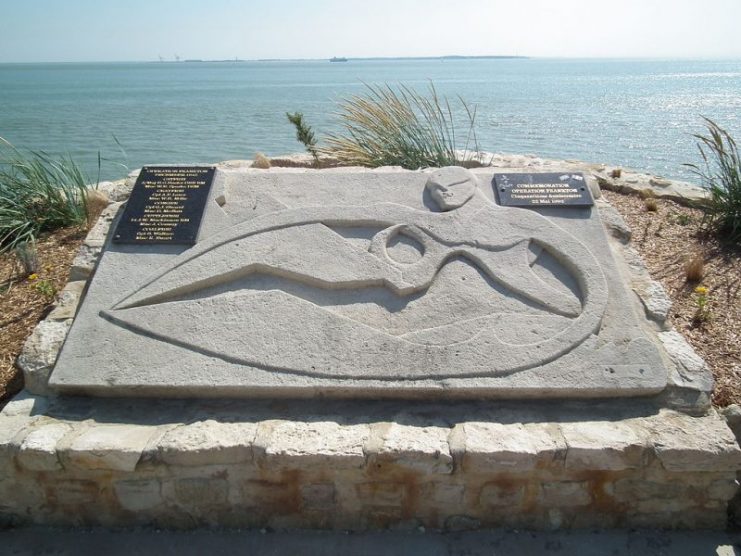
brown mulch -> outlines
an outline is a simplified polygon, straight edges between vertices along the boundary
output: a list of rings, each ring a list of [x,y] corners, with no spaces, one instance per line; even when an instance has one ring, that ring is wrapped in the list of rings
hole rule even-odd
[[[53,302],[55,293],[61,291],[67,283],[71,263],[86,233],[78,228],[66,228],[37,240],[38,268],[35,276],[28,276],[16,257],[12,252],[0,255],[0,406],[23,387],[22,373],[15,367],[15,361],[25,341],[36,325],[49,311]]]
[[[716,238],[701,229],[702,212],[667,200],[656,200],[657,212],[647,211],[646,202],[640,196],[603,191],[604,196],[623,216],[633,233],[632,242],[644,260],[653,278],[661,282],[673,302],[670,318],[673,325],[687,340],[712,369],[716,382],[713,400],[714,404],[722,407],[741,402],[741,249],[720,243]],[[686,268],[689,261],[698,255],[704,263],[702,277],[700,281],[688,281]],[[698,318],[698,293],[694,290],[699,286],[707,287],[708,310],[707,319]]]
[[[643,199],[635,195],[627,195],[604,191],[605,198],[617,208],[633,231],[633,244],[640,253],[653,277],[662,283],[673,302],[670,317],[674,326],[690,343],[712,368],[716,381],[714,402],[718,407],[741,402],[741,250],[722,245],[711,236],[702,233],[699,226],[702,216],[701,211],[679,205],[671,201],[657,200],[658,210],[653,212],[647,210]],[[55,292],[61,291],[67,281],[70,264],[85,235],[77,227],[61,230],[40,240],[37,245],[40,265],[37,280],[28,280],[13,254],[0,255],[0,404],[22,388],[22,376],[14,366],[14,362],[24,342],[35,326],[49,311],[52,301],[39,284],[50,283]],[[704,262],[704,274],[701,282],[688,282],[685,269],[688,259],[699,254]],[[694,290],[699,285],[707,286],[709,315],[703,322],[696,320],[698,295]]]

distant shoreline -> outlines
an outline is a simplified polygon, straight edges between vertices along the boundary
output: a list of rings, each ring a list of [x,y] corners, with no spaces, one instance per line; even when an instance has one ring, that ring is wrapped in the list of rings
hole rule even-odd
[[[0,66],[5,65],[35,65],[58,64],[63,65],[86,64],[173,64],[196,63],[247,63],[270,62],[328,62],[331,58],[271,58],[249,59],[231,58],[233,59],[188,59],[176,60],[172,59],[158,60],[154,59],[148,60],[110,61],[47,61],[23,62],[0,62]],[[359,61],[408,61],[431,60],[469,60],[473,59],[490,60],[524,60],[531,59],[531,56],[510,55],[445,55],[443,56],[419,56],[385,57],[381,56],[375,57],[346,57],[348,62]]]
[[[357,61],[372,61],[377,60],[381,61],[398,60],[455,60],[478,59],[529,59],[529,56],[501,55],[478,55],[474,56],[456,55],[447,55],[443,56],[424,56],[392,57],[344,57],[348,62]],[[186,59],[181,62],[221,63],[233,62],[291,62],[314,61],[327,61],[332,58],[262,58],[260,59],[230,59],[216,60]],[[177,62],[172,59],[165,62]]]

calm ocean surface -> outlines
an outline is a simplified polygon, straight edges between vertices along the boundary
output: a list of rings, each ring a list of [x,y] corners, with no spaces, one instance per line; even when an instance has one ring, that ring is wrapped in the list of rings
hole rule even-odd
[[[691,134],[702,130],[700,115],[711,117],[741,139],[741,61],[659,61],[523,59],[430,59],[422,60],[362,60],[336,64],[325,61],[38,64],[0,64],[0,135],[17,146],[73,155],[95,179],[99,150],[103,158],[102,179],[113,179],[145,164],[211,162],[227,159],[251,159],[257,151],[272,155],[302,151],[284,112],[301,110],[318,134],[338,128],[332,114],[338,98],[363,91],[363,84],[403,83],[421,90],[433,81],[439,93],[454,98],[459,95],[478,109],[477,127],[480,149],[497,152],[530,153],[553,158],[573,158],[637,168],[673,178],[689,178],[681,163],[699,161]]]

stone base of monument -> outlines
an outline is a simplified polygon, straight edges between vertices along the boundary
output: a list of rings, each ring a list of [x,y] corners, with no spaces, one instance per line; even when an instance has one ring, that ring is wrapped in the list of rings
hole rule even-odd
[[[237,227],[256,210],[263,235],[291,225],[337,242],[331,251],[352,254],[366,239],[360,233],[329,235],[323,227],[337,224],[322,208],[297,211],[313,194],[335,200],[343,175],[352,177],[340,224],[413,223],[412,239],[428,242],[421,257],[459,242],[458,252],[482,264],[495,279],[498,298],[484,296],[492,284],[458,264],[441,269],[427,293],[415,292],[409,306],[423,312],[422,327],[410,318],[389,324],[377,309],[353,313],[353,302],[367,305],[380,294],[333,299],[347,280],[309,295],[309,285],[327,286],[317,277],[326,267],[303,266],[299,285],[287,285],[289,259],[274,244],[256,242],[246,256],[261,254],[259,269],[273,268],[269,284],[238,274],[239,285],[212,279],[214,273],[234,282],[233,253],[205,261],[204,236],[195,244],[197,258],[166,248],[113,247],[105,240],[119,204],[112,205],[92,232],[73,271],[77,280],[86,279],[101,248],[105,251],[50,382],[48,377],[72,320],[83,283],[70,284],[57,309],[35,330],[20,360],[28,391],[9,403],[0,414],[0,522],[118,526],[139,525],[185,528],[204,526],[343,529],[524,527],[539,528],[618,527],[724,528],[729,500],[737,494],[741,449],[725,421],[708,405],[712,381],[704,363],[666,322],[669,306],[661,286],[651,280],[629,243],[630,232],[616,212],[600,200],[595,208],[541,210],[558,228],[538,236],[545,220],[523,216],[507,224],[531,231],[556,256],[561,248],[566,270],[535,252],[528,264],[552,289],[511,285],[530,301],[517,305],[496,265],[487,266],[486,228],[470,243],[454,239],[469,224],[465,218],[451,227],[417,200],[427,175],[388,169],[374,172],[343,169],[324,174],[313,170],[220,170],[211,193],[219,208],[207,209],[201,234],[228,238],[211,244],[235,249],[243,237],[218,224],[215,215]],[[310,298],[316,307],[295,318],[326,318],[349,334],[369,330],[367,341],[408,325],[405,338],[428,343],[430,377],[418,378],[364,363],[375,378],[313,375],[314,367],[295,375],[260,363],[273,354],[249,348],[251,335],[270,339],[268,332],[245,327],[244,343],[222,339],[206,344],[195,332],[163,332],[161,313],[185,330],[192,320],[200,330],[223,330],[210,312],[221,309],[231,320],[242,315],[211,300],[233,295],[247,287],[256,298],[281,288],[280,304]],[[480,354],[496,356],[496,350],[466,352],[464,339],[453,342],[458,359],[436,359],[437,347],[473,325],[497,324],[488,315],[460,316],[453,329],[424,307],[426,295],[455,315],[502,303],[541,334],[573,329],[582,317],[543,315],[538,303],[568,314],[568,290],[581,299],[603,321],[587,340],[572,335],[568,355],[505,370],[508,359],[492,360],[502,373],[475,377]],[[395,204],[371,205],[377,216],[358,210],[358,187],[383,184]],[[120,276],[134,261],[160,277],[153,281],[136,273]],[[590,266],[570,232],[594,252],[602,270]],[[490,191],[476,201],[483,211],[499,212]],[[211,274],[189,286],[182,269]],[[326,350],[341,367],[343,353],[329,341]],[[288,348],[285,364],[309,364]],[[476,170],[480,187],[491,179],[491,169]],[[431,323],[447,332],[443,335],[422,335]],[[395,188],[400,176],[413,184],[409,191]],[[502,218],[492,218],[490,224],[503,238]],[[445,301],[449,288],[457,288],[454,307]],[[393,252],[408,266],[411,250]],[[511,361],[531,356],[511,348]],[[466,304],[465,292],[473,292],[478,303]],[[365,362],[357,345],[346,348]],[[548,238],[560,235],[559,245],[549,247]],[[532,351],[552,349],[541,341]],[[620,351],[634,341],[641,349]],[[570,287],[558,290],[559,279]]]
[[[0,514],[5,522],[111,526],[150,525],[181,528],[204,526],[355,529],[413,527],[460,529],[483,527],[577,528],[596,527],[725,528],[727,503],[737,490],[736,474],[740,460],[739,447],[723,419],[714,412],[695,417],[667,409],[654,414],[588,410],[576,407],[543,407],[536,410],[493,409],[487,404],[394,407],[342,402],[277,404],[220,402],[204,403],[129,402],[115,405],[84,402],[58,404],[23,415],[37,399],[13,401],[0,420]]]

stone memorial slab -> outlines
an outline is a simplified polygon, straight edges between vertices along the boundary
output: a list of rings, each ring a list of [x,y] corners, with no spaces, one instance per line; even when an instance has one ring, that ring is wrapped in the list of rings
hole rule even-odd
[[[494,186],[498,203],[503,206],[523,207],[552,206],[571,207],[592,206],[594,202],[584,177],[582,173],[563,172],[565,173],[526,173],[498,174],[494,176]]]
[[[491,187],[493,171],[473,173],[458,167],[433,171],[292,171],[219,170],[205,210],[204,224],[194,246],[107,244],[94,279],[51,376],[50,386],[61,393],[110,396],[247,397],[495,398],[614,397],[658,394],[667,386],[668,361],[622,280],[595,206],[516,208],[496,203]]]
[[[211,186],[215,171],[213,167],[144,167],[139,174],[123,215],[113,233],[113,242],[123,244],[194,244],[198,233],[205,205]]]

